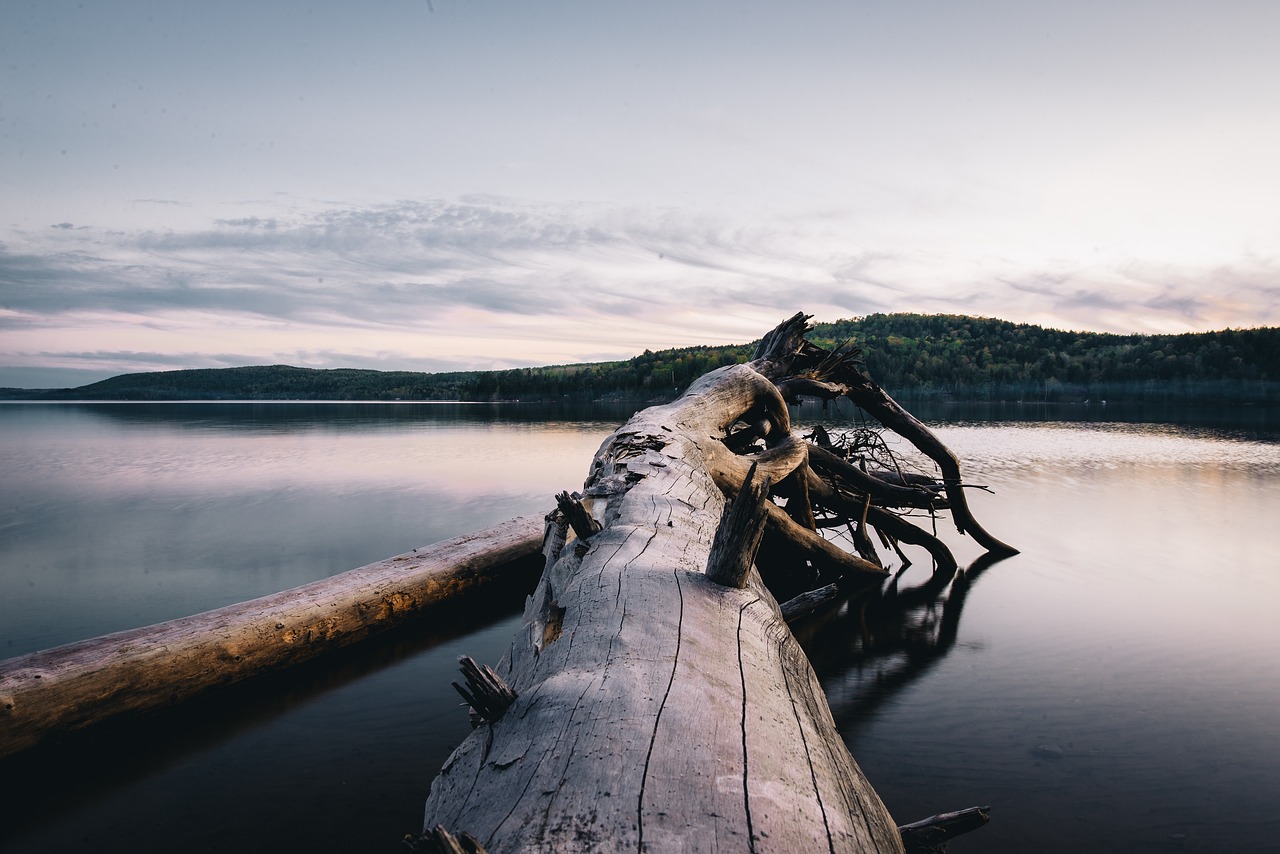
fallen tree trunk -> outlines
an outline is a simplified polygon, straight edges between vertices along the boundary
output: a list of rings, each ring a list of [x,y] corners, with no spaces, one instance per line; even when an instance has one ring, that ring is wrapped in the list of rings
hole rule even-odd
[[[47,738],[124,716],[161,708],[246,679],[300,663],[407,622],[426,608],[483,586],[512,578],[504,568],[515,560],[536,555],[543,543],[544,519],[530,515],[270,596],[143,628],[129,630],[34,653],[0,662],[0,758],[34,747]]]
[[[712,545],[729,495],[750,483],[783,484],[796,472],[806,473],[785,488],[786,501],[808,500],[808,446],[791,432],[784,392],[826,390],[846,357],[812,360],[817,349],[803,340],[807,317],[798,315],[764,338],[752,363],[714,370],[697,381],[676,402],[643,410],[606,440],[592,462],[581,500],[594,522],[561,548],[568,524],[549,532],[548,564],[507,658],[482,681],[498,677],[502,703],[451,756],[432,785],[424,821],[423,848],[456,834],[470,851],[558,850],[902,851],[902,835],[843,744],[813,670],[756,569],[728,587],[707,577]],[[737,531],[751,515],[797,550],[798,560],[816,573],[837,571],[846,582],[876,583],[888,574],[872,561],[826,553],[835,547],[796,518],[814,524],[806,505],[791,515],[768,503],[761,514],[743,500],[726,526]],[[733,580],[739,575],[718,547],[712,576]]]
[[[709,373],[674,404],[642,411],[607,441],[595,458],[585,492],[592,515],[604,527],[585,541],[573,540],[545,574],[526,612],[526,625],[499,672],[519,696],[500,718],[483,726],[454,753],[431,788],[424,825],[472,835],[490,851],[541,850],[599,851],[704,849],[901,851],[896,826],[844,747],[809,664],[784,624],[776,602],[753,571],[744,590],[712,583],[703,575],[724,502],[713,475],[748,467],[723,442],[725,428],[777,392],[759,373],[744,365]],[[789,438],[753,457],[762,474],[788,474],[803,456],[803,445]],[[768,407],[787,434],[786,405]]]

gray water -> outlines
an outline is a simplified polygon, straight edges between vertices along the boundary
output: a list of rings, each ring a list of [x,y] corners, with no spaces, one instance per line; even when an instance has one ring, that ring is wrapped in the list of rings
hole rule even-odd
[[[951,844],[951,851],[1280,851],[1280,588],[1280,446],[1272,422],[1179,414],[1171,423],[1073,411],[1073,420],[977,420],[955,408],[923,414],[965,462],[968,481],[990,487],[969,496],[979,519],[1023,554],[970,572],[968,585],[920,591],[930,578],[927,556],[917,553],[890,596],[852,603],[827,619],[798,625],[852,752],[900,823],[979,803],[992,806],[992,824]],[[627,412],[549,413],[525,407],[317,404],[11,405],[0,407],[0,655],[7,656],[212,608],[287,588],[550,505],[553,492],[580,485],[593,451]],[[403,634],[215,701],[0,765],[0,851],[396,851],[402,834],[417,830],[431,778],[470,727],[449,686],[458,653],[496,663],[517,625],[518,595],[494,608],[464,606]],[[941,530],[964,564],[980,557],[969,540]]]

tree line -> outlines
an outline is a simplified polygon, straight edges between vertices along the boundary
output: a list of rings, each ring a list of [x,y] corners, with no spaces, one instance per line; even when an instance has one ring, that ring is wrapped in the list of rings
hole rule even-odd
[[[891,393],[905,397],[1059,401],[1094,399],[1134,400],[1177,399],[1270,402],[1280,401],[1280,327],[1239,329],[1177,335],[1125,335],[1057,330],[987,318],[899,313],[879,314],[815,325],[811,340],[828,348],[850,341],[862,350],[861,358],[868,374]],[[667,399],[712,368],[748,360],[755,343],[737,345],[703,346],[650,351],[624,361],[485,371],[432,373],[351,369],[318,370],[281,365],[126,374],[76,389],[0,390],[0,396],[12,399],[162,400],[522,400]]]
[[[870,376],[891,392],[921,396],[949,395],[977,399],[1029,400],[1113,399],[1134,400],[1174,398],[1280,400],[1280,327],[1239,329],[1172,335],[1128,335],[1065,331],[992,319],[947,315],[879,314],[818,326],[817,335],[830,341],[852,338],[863,348],[865,365]]]

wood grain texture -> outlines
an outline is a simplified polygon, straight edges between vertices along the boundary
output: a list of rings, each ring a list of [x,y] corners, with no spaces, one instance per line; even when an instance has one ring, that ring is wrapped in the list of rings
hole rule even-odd
[[[896,826],[843,744],[814,673],[754,569],[742,590],[714,584],[703,575],[724,501],[716,476],[741,482],[753,461],[761,475],[781,480],[805,459],[803,443],[790,436],[786,408],[771,382],[746,365],[715,370],[694,384],[679,401],[643,411],[607,439],[595,457],[583,492],[585,505],[602,527],[579,550],[571,539],[527,603],[524,624],[498,670],[519,696],[501,718],[476,730],[451,756],[430,789],[424,824],[472,834],[489,852],[532,851],[902,851]],[[722,441],[733,422],[753,423],[768,419],[770,448],[752,455],[735,456]],[[548,643],[547,621],[556,613],[561,631]]]
[[[152,626],[111,634],[0,662],[0,757],[33,747],[51,735],[81,729],[119,716],[160,708],[248,678],[299,663],[406,622],[427,607],[504,578],[504,567],[513,561],[536,554],[542,545],[545,521],[542,516],[527,516],[273,595]]]

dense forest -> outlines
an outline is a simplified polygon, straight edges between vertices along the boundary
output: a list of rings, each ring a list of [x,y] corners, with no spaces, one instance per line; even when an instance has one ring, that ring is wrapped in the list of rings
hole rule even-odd
[[[1131,400],[1179,399],[1264,402],[1280,402],[1280,328],[1259,328],[1176,335],[1124,335],[1062,331],[986,318],[949,315],[879,314],[817,325],[810,338],[826,348],[849,341],[860,347],[867,373],[890,392],[901,397],[1062,401],[1094,399]],[[127,374],[75,389],[41,390],[1,389],[0,396],[7,399],[156,400],[455,400],[666,399],[710,369],[748,359],[753,344],[648,351],[625,361],[488,371],[429,373],[266,366]]]

